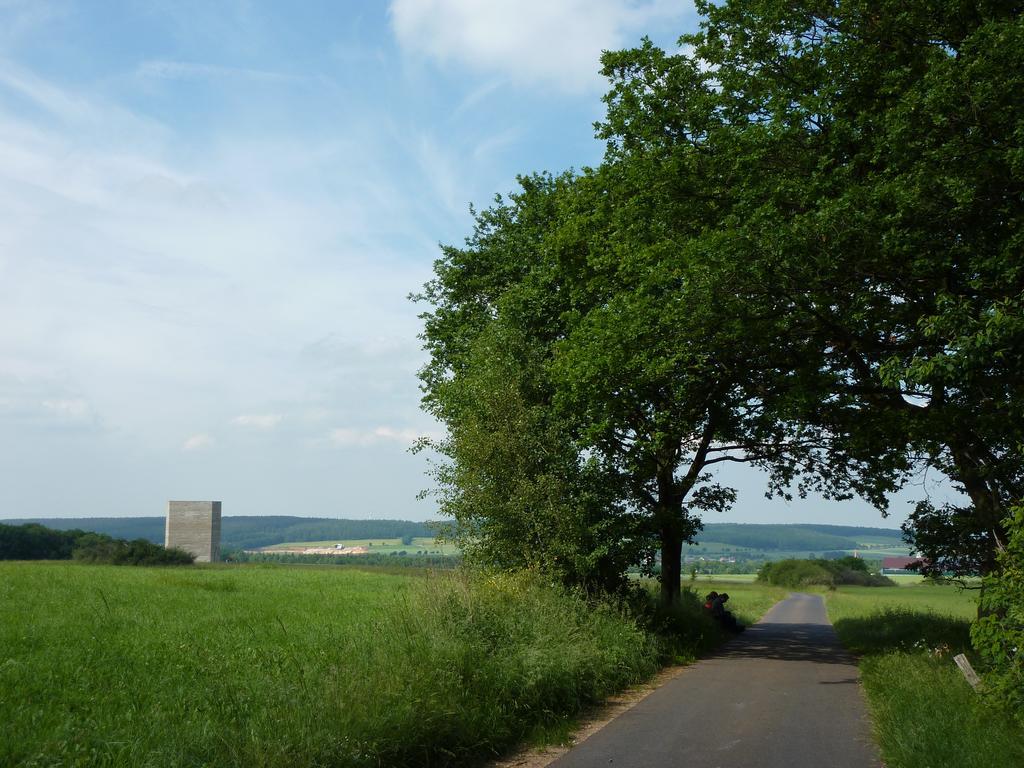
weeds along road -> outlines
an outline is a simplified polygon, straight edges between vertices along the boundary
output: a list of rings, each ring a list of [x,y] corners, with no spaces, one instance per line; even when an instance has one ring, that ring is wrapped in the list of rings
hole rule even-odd
[[[657,690],[550,765],[554,768],[676,768],[876,768],[882,764],[871,738],[870,724],[855,662],[840,645],[828,618],[820,595],[795,594],[775,605],[760,622],[731,641],[715,656],[700,662]]]

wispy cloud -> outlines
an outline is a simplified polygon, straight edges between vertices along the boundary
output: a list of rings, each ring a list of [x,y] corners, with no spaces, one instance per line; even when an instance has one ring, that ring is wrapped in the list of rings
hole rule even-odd
[[[241,79],[271,83],[282,83],[295,82],[305,79],[298,76],[279,72],[240,67],[233,67],[175,60],[149,60],[140,64],[136,72],[137,77],[170,80],[180,79],[187,80],[218,79]]]
[[[456,119],[475,107],[500,89],[506,82],[506,78],[493,78],[465,95],[453,111],[452,116]]]
[[[652,24],[676,21],[692,13],[693,5],[687,0],[650,0],[635,2],[620,0],[491,0],[393,0],[390,10],[393,29],[399,42],[405,49],[442,62],[454,62],[482,72],[500,73],[517,82],[525,84],[545,84],[567,92],[593,91],[601,87],[599,58],[602,51],[637,42],[640,35]]]
[[[280,414],[246,414],[235,417],[232,423],[238,426],[254,428],[264,430],[274,429],[282,420],[283,416]]]
[[[380,408],[414,415],[418,407],[414,372],[421,363],[416,310],[405,298],[427,278],[435,245],[419,228],[419,200],[388,175],[387,150],[357,135],[315,142],[287,136],[238,135],[187,163],[175,157],[160,126],[121,109],[124,140],[115,148],[78,131],[80,125],[105,113],[107,104],[66,90],[36,75],[0,64],[0,93],[14,84],[66,124],[40,126],[38,112],[18,114],[0,107],[0,358],[0,368],[14,366],[40,381],[65,377],[67,384],[46,399],[55,402],[81,396],[92,402],[112,428],[146,432],[161,442],[175,435],[181,420],[230,421],[241,427],[272,429],[290,408],[322,407],[337,413],[341,402],[381,402]],[[336,366],[303,354],[310,339],[326,338],[348,351]],[[423,245],[419,261],[396,257],[394,240],[413,237]],[[281,412],[237,412],[238,402],[281,402]],[[325,176],[342,181],[323,191]],[[402,401],[379,395],[402,390]]]
[[[191,452],[203,450],[212,447],[215,441],[209,434],[202,433],[190,436],[182,444],[181,449],[186,452]]]
[[[75,399],[67,399],[45,400],[41,403],[43,408],[59,416],[78,421],[87,419],[92,416],[92,410],[88,402],[80,398]]]
[[[437,431],[429,430],[420,430],[409,428],[397,428],[389,426],[380,426],[373,428],[356,428],[346,427],[334,429],[330,435],[331,442],[338,446],[364,446],[385,443],[397,443],[404,446],[411,446],[418,440],[425,437],[435,438],[440,436]]]

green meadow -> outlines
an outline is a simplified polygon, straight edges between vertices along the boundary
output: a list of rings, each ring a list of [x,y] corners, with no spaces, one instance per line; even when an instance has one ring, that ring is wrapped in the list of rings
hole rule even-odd
[[[179,766],[349,766],[466,764],[494,754],[572,716],[615,691],[648,677],[659,665],[660,652],[655,639],[622,614],[526,578],[464,579],[456,576],[406,577],[327,567],[236,566],[165,569],[0,562],[0,765]]]
[[[965,652],[972,659],[968,625],[976,613],[976,590],[962,590],[952,585],[934,585],[915,576],[899,587],[842,587],[826,593],[829,615],[842,642],[857,655],[875,733],[885,764],[891,768],[1018,768],[1024,765],[1024,732],[1006,716],[985,704],[984,698],[969,686],[952,660],[954,655]]]
[[[734,576],[684,582],[686,612],[640,624],[626,614],[523,576],[402,575],[332,567],[258,565],[181,568],[134,568],[51,562],[0,563],[0,766],[357,766],[472,765],[524,742],[563,738],[575,717],[610,694],[647,678],[668,658],[684,662],[721,639],[702,622],[699,602],[710,589],[730,593],[730,607],[744,623],[752,623],[788,592]],[[916,581],[894,588],[843,587],[823,593],[843,644],[858,655],[876,735],[889,768],[947,766],[998,768],[1024,765],[1024,732],[993,710],[964,682],[951,657],[969,649],[967,626],[975,611],[973,593]],[[658,620],[663,631],[683,627],[675,642],[650,634]]]

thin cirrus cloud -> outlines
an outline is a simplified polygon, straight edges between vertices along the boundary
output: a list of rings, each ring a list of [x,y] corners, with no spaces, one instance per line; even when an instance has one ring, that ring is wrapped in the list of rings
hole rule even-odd
[[[184,80],[219,79],[240,79],[272,83],[282,83],[295,82],[303,78],[281,72],[239,67],[230,67],[183,61],[167,60],[150,60],[142,63],[136,71],[137,77],[144,78],[171,80],[179,79]]]
[[[454,62],[478,71],[506,76],[512,81],[525,85],[543,84],[570,93],[594,92],[602,87],[599,58],[603,50],[615,49],[637,42],[638,37],[652,27],[671,25],[692,14],[693,4],[685,0],[653,0],[634,2],[619,0],[492,0],[486,3],[475,0],[393,0],[390,9],[392,27],[401,46],[406,50],[443,62]]]

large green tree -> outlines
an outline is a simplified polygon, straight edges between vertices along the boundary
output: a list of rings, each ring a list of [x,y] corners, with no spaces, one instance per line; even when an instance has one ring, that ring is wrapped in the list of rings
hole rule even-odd
[[[1009,503],[1022,497],[1022,330],[1024,188],[1022,184],[1024,36],[1018,3],[941,2],[770,2],[766,0],[733,0],[718,6],[700,2],[701,32],[685,38],[686,53],[670,56],[650,45],[606,56],[606,71],[613,79],[605,130],[611,158],[658,157],[665,168],[716,180],[716,203],[724,209],[719,234],[745,269],[751,294],[771,295],[792,331],[805,336],[807,354],[819,361],[819,377],[803,377],[810,395],[802,420],[831,430],[870,471],[899,468],[899,453],[908,462],[924,462],[945,472],[971,498],[969,508],[919,506],[907,531],[937,568],[991,571],[1005,539],[1004,523]]]
[[[819,376],[807,357],[802,333],[792,337],[776,311],[745,290],[729,248],[708,225],[718,214],[706,204],[709,182],[695,178],[682,197],[659,165],[633,156],[575,176],[525,178],[518,194],[478,215],[474,233],[463,248],[447,247],[422,298],[433,307],[423,317],[431,362],[423,371],[426,406],[449,426],[449,437],[434,446],[448,459],[436,468],[443,510],[455,520],[450,530],[471,556],[500,567],[545,567],[573,580],[613,586],[629,564],[652,563],[651,550],[659,550],[662,597],[667,604],[680,598],[681,545],[693,538],[706,511],[725,509],[736,493],[716,483],[710,470],[724,462],[749,462],[770,470],[774,489],[785,493],[794,480],[839,497],[866,490],[881,503],[890,484],[862,482],[867,473],[850,472],[851,453],[816,424],[796,424],[789,415],[801,411],[806,388],[794,386],[802,375]]]
[[[707,472],[727,460],[759,464],[771,472],[770,491],[785,493],[792,483],[841,497],[857,492],[880,507],[912,466],[931,465],[950,476],[972,501],[962,509],[919,506],[908,530],[937,567],[990,572],[1004,543],[1006,510],[1022,493],[1023,391],[1022,265],[1024,40],[1018,6],[1006,3],[731,0],[719,6],[699,2],[701,29],[673,56],[651,45],[606,55],[608,117],[600,130],[609,145],[602,167],[576,175],[524,178],[521,192],[478,215],[474,233],[464,248],[446,248],[426,291],[425,339],[432,358],[423,375],[427,406],[450,427],[444,487],[459,529],[499,562],[529,520],[544,515],[531,546],[548,563],[570,559],[578,576],[600,560],[610,574],[657,543],[661,550],[665,599],[678,595],[678,552],[707,509],[720,509],[733,499]],[[596,545],[614,535],[622,546]]]

